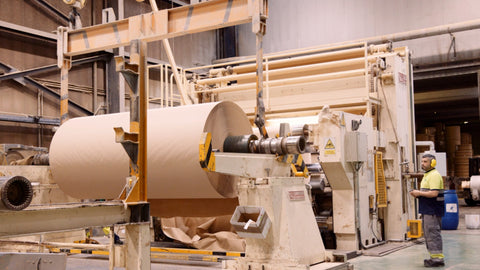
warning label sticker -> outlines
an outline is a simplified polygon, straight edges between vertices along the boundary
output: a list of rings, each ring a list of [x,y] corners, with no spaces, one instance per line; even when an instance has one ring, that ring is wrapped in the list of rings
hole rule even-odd
[[[328,155],[335,154],[335,148],[334,139],[332,138],[326,138],[325,140],[325,144],[324,151],[325,155]]]

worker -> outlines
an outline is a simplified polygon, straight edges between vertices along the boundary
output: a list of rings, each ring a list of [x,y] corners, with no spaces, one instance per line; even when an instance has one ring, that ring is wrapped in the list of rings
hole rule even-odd
[[[422,156],[421,162],[421,166],[425,173],[421,182],[420,190],[413,190],[409,193],[414,197],[419,199],[419,213],[422,214],[422,220],[426,245],[427,249],[430,254],[430,258],[424,260],[424,267],[437,267],[444,266],[444,256],[442,248],[441,225],[441,221],[445,211],[444,206],[443,179],[439,172],[435,169],[436,163],[435,155],[426,154]]]
[[[114,244],[122,245],[123,243],[123,241],[121,241],[119,236],[114,232],[113,231],[114,240]],[[110,227],[103,227],[103,229],[102,229],[105,235],[105,236],[110,237],[111,231]]]

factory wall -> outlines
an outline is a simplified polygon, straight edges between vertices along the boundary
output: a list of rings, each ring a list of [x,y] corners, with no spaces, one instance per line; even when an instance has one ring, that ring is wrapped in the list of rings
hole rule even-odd
[[[0,62],[19,70],[25,70],[50,65],[57,64],[56,43],[47,41],[27,35],[0,30]],[[2,80],[0,84],[0,114],[20,116],[37,116],[51,118],[58,118],[60,109],[59,99],[36,88],[28,85],[23,85],[13,80]],[[88,110],[101,114],[107,111],[106,91],[118,91],[118,89],[106,89],[106,61],[97,61],[97,108],[93,108],[94,64],[90,63],[73,66],[69,73],[69,98]],[[36,0],[0,0],[0,21],[45,32],[52,33],[60,26],[67,26],[67,22],[41,6]],[[184,68],[210,64],[216,54],[216,36],[214,31],[210,31],[171,39],[170,43],[177,65]],[[0,144],[11,143],[48,147],[53,134],[52,130],[53,126],[0,121]],[[102,23],[102,8],[111,7],[115,10],[117,20],[121,17],[118,11],[118,0],[107,0],[105,1],[87,1],[87,5],[79,11],[83,27]],[[60,88],[60,74],[59,69],[30,75],[34,79],[58,93]],[[124,0],[124,18],[152,11],[147,1],[140,3],[134,0]],[[148,47],[148,57],[156,62],[168,63],[168,58],[160,42],[151,42]],[[68,16],[72,8],[59,0],[45,0],[63,14]],[[85,114],[70,106],[69,117],[79,117]],[[167,3],[158,0],[158,9],[171,8]],[[157,97],[158,91],[153,87],[151,94]],[[128,98],[125,107],[128,111]],[[159,85],[154,81],[151,85]],[[128,52],[128,47],[124,49]]]
[[[346,0],[304,0],[298,1],[277,0],[269,2],[269,13],[263,45],[265,54],[315,46],[326,46],[354,41],[360,41],[368,38],[469,21],[480,19],[479,14],[480,2],[473,0],[409,0],[397,1],[363,0],[352,1]],[[462,125],[462,132],[469,132],[472,136],[474,145],[478,145],[480,136],[480,123],[478,123],[478,90],[477,66],[480,55],[480,29],[459,32],[392,43],[393,47],[407,46],[411,52],[415,84],[415,92],[431,92],[426,101],[416,106],[416,118],[417,132],[421,133],[423,128],[439,125]],[[255,55],[255,37],[249,24],[237,27],[239,56]],[[448,89],[462,93],[462,87],[471,87],[472,97],[455,97],[459,100],[457,104],[453,103],[443,91]],[[445,116],[439,120],[435,115],[437,108],[448,108],[459,109],[458,117]],[[417,77],[417,72],[431,68],[440,71],[444,69],[448,71],[435,74],[433,70],[431,76]],[[480,148],[474,146],[474,154],[480,154]],[[432,100],[432,96],[442,98],[443,102]],[[444,114],[453,114],[449,110]],[[465,77],[471,78],[466,83]],[[464,121],[470,123],[464,126]]]
[[[365,0],[352,1],[346,0],[303,0],[299,1],[281,0],[269,1],[269,14],[264,41],[264,52],[269,53],[281,51],[343,42],[425,28],[477,19],[480,2],[473,0],[424,0],[420,1],[414,0],[395,1]],[[394,43],[394,47],[408,45],[413,52],[413,61],[414,65],[443,62],[453,59],[453,49],[449,50],[452,38],[448,35]],[[456,45],[456,60],[475,58],[479,56],[478,44],[480,33],[479,29],[465,32],[454,33]],[[249,25],[241,25],[238,30],[239,54],[243,56],[255,54],[255,37]]]

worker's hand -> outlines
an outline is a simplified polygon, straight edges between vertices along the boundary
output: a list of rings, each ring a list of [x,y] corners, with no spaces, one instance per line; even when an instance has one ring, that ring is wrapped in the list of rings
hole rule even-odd
[[[420,195],[419,191],[420,192],[419,190],[412,190],[409,192],[411,196],[415,197],[415,198],[419,196]]]

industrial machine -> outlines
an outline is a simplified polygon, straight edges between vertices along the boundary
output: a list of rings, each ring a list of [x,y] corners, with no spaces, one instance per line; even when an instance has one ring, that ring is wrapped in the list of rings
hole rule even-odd
[[[413,95],[410,72],[409,52],[407,48],[391,48],[390,44],[374,45],[359,43],[270,54],[264,57],[265,66],[264,99],[267,130],[279,130],[279,123],[288,123],[292,126],[300,127],[309,126],[303,132],[308,134],[305,158],[308,168],[312,170],[312,176],[307,184],[311,187],[312,203],[325,246],[342,250],[366,249],[392,241],[406,241],[408,229],[407,220],[416,219],[415,203],[407,191],[415,186],[417,180],[407,173],[415,171],[415,149],[413,113]],[[253,123],[257,105],[254,92],[255,65],[249,63],[249,58],[237,61],[219,63],[207,73],[193,78],[189,85],[191,93],[197,94],[198,102],[207,102],[219,100],[231,100],[239,104]],[[275,136],[279,133],[271,131],[270,136]]]
[[[227,214],[232,214],[231,223],[239,235],[246,239],[246,257],[224,263],[223,268],[231,269],[327,269],[333,257],[325,247],[353,251],[370,248],[392,241],[407,241],[408,220],[415,218],[415,204],[408,191],[416,185],[416,180],[407,176],[415,167],[415,150],[413,119],[413,96],[408,48],[391,48],[390,44],[374,45],[359,43],[273,54],[263,57],[261,45],[267,12],[266,1],[217,1],[197,4],[198,12],[207,12],[227,7],[245,11],[232,13],[207,23],[202,21],[189,26],[184,17],[193,14],[186,8],[144,14],[127,19],[79,30],[59,29],[59,48],[58,63],[61,68],[61,126],[52,142],[50,164],[55,180],[66,193],[81,199],[117,199],[105,204],[96,204],[74,208],[88,218],[82,225],[129,224],[131,241],[127,241],[127,269],[149,269],[146,263],[149,244],[147,222],[149,214],[160,217]],[[220,64],[205,74],[189,76],[190,80],[176,80],[184,104],[195,103],[199,104],[150,111],[147,121],[146,74],[146,42],[247,21],[252,21],[257,40],[256,63],[245,61]],[[131,89],[131,113],[72,119],[68,121],[68,72],[73,56],[125,45],[131,46],[130,62],[117,58],[117,70],[123,73]],[[3,235],[42,230],[46,227],[9,228]],[[72,209],[60,208],[49,215],[63,215]],[[11,223],[20,223],[27,215],[20,212]],[[54,229],[71,228],[73,224],[59,223]],[[160,26],[178,19],[167,30]],[[258,129],[258,136],[251,133],[253,122]],[[105,216],[105,220],[92,220],[92,215]],[[79,138],[73,144],[72,136]],[[192,70],[183,70],[184,75]]]
[[[303,136],[293,136],[257,139],[256,135],[231,136],[226,138],[223,147],[223,152],[216,152],[211,146],[211,133],[204,133],[201,140],[200,149],[200,163],[205,170],[220,173],[239,176],[238,193],[239,203],[230,221],[237,233],[246,239],[246,250],[245,257],[232,261],[227,261],[224,265],[224,269],[327,269],[333,265],[329,264],[312,265],[331,260],[331,255],[327,256],[320,234],[317,228],[308,193],[305,184],[304,177],[308,176],[306,166],[302,159],[301,153],[305,151],[305,140]],[[342,267],[338,262],[335,267]],[[348,265],[342,265],[346,270]]]

